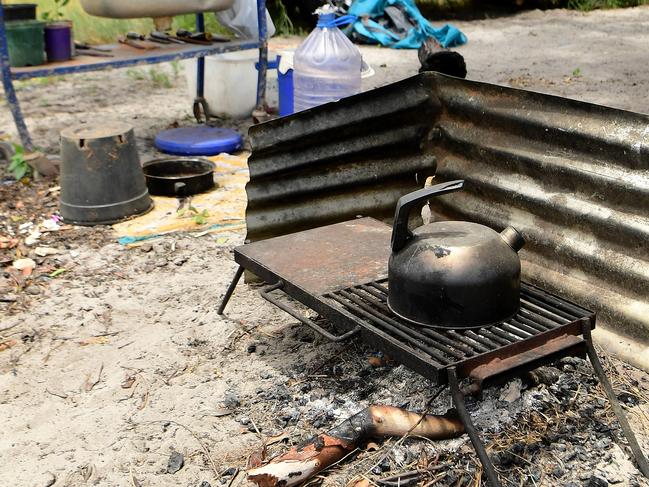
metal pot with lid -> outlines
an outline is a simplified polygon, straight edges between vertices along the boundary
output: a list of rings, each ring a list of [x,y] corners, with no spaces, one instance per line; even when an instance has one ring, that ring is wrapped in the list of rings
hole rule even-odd
[[[464,180],[457,180],[422,189],[401,197],[397,203],[391,241],[392,250],[388,267],[388,305],[391,311],[406,321],[423,326],[447,328],[471,328],[491,325],[508,319],[518,312],[520,304],[520,259],[517,253],[525,243],[523,237],[511,226],[499,233],[486,226],[466,221],[445,221],[429,223],[410,231],[408,227],[409,215],[412,209],[431,197],[445,194],[463,189]]]

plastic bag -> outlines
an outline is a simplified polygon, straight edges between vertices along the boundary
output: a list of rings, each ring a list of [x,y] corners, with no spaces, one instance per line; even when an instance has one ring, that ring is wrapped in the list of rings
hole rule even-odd
[[[219,22],[234,32],[240,38],[258,40],[259,38],[258,27],[257,0],[235,0],[233,5],[229,10],[215,12],[217,18]],[[267,33],[268,38],[272,37],[275,33],[275,27],[267,9],[266,11]]]

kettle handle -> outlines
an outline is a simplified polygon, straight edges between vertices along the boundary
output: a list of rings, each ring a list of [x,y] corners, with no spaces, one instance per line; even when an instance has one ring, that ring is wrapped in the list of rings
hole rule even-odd
[[[398,200],[395,213],[391,242],[392,252],[399,252],[413,236],[412,232],[408,228],[408,222],[410,213],[413,207],[422,201],[428,199],[433,196],[438,196],[462,189],[464,184],[464,180],[454,180],[418,190],[403,196]]]

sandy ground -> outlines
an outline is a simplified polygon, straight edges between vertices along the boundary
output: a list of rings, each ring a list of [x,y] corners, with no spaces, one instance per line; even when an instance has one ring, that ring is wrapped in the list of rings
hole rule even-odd
[[[291,442],[332,425],[369,404],[379,401],[422,411],[434,387],[403,367],[367,365],[376,353],[360,344],[332,345],[319,339],[258,297],[255,288],[240,284],[226,317],[219,317],[214,310],[235,268],[231,258],[232,247],[243,242],[243,233],[169,236],[144,247],[127,249],[117,244],[109,229],[74,230],[42,239],[61,252],[39,264],[69,269],[56,278],[42,277],[19,290],[16,303],[0,303],[0,384],[0,464],[0,485],[47,487],[94,485],[109,486],[229,486],[235,470],[245,468],[247,457],[267,439],[286,434]],[[458,23],[471,41],[460,50],[467,60],[470,78],[536,90],[648,113],[649,64],[643,61],[649,41],[649,7],[587,14],[561,11],[524,13],[513,17]],[[587,377],[583,363],[566,361],[559,366],[560,379],[550,386],[512,385],[523,393],[504,398],[497,390],[486,395],[484,404],[471,404],[472,414],[499,456],[498,469],[519,485],[649,485],[626,458],[627,448],[599,390]],[[58,131],[80,121],[119,119],[134,124],[143,161],[153,156],[152,138],[161,128],[190,122],[191,99],[186,95],[183,75],[175,78],[171,66],[163,66],[174,88],[155,87],[150,80],[136,80],[125,71],[82,74],[44,83],[32,82],[21,85],[19,96],[36,142],[47,151],[56,152]],[[475,485],[476,463],[466,438],[434,445],[413,440],[405,445],[386,444],[376,452],[366,451],[326,477],[325,485],[343,485],[360,473],[375,478],[411,468],[424,458],[448,464],[448,473],[437,485]],[[648,452],[647,375],[612,360],[609,369],[633,416],[633,424]],[[416,52],[363,47],[364,58],[376,69],[376,76],[365,81],[365,89],[415,74],[418,67]],[[19,201],[33,201],[34,186],[12,192],[15,201],[2,201],[2,232],[19,225],[10,218]],[[14,137],[9,111],[0,111],[4,137]],[[184,466],[174,474],[168,463],[172,451],[184,455]],[[297,39],[276,39],[270,44],[277,50],[296,45]],[[434,410],[443,411],[451,404],[444,393],[434,402]],[[46,216],[57,210],[50,199],[37,213]]]

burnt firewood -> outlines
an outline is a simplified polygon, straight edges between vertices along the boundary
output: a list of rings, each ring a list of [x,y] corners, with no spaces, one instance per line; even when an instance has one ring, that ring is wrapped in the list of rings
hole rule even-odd
[[[292,449],[263,466],[253,468],[248,471],[248,479],[254,482],[260,487],[288,487],[300,484],[341,459],[361,444],[371,439],[391,437],[401,437],[407,434],[432,439],[445,439],[459,436],[464,433],[464,428],[460,420],[453,415],[423,415],[390,406],[370,406],[327,432],[319,435]]]

